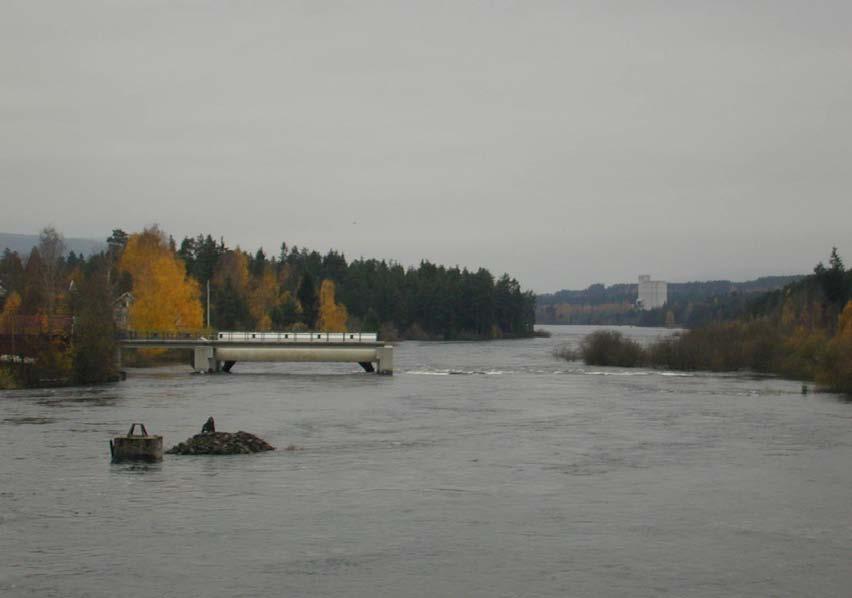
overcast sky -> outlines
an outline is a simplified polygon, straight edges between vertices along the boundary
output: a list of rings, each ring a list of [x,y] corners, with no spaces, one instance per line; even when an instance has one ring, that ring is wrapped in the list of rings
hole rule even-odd
[[[641,273],[678,281],[807,272],[836,245],[852,264],[852,1],[589,2],[404,2],[248,1],[0,1],[0,232],[31,233],[50,223],[69,236],[104,238],[116,226],[132,231],[155,222],[178,238],[207,231],[246,248],[276,253],[281,241],[322,250],[338,248],[348,256],[389,257],[409,266],[422,259],[509,272],[537,292],[632,280]]]

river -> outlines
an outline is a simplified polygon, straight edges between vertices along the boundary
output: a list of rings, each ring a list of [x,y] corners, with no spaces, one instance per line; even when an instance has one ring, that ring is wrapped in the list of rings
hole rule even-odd
[[[595,327],[549,326],[553,338],[475,343],[400,343],[395,352],[396,375],[384,378],[359,372],[358,364],[236,364],[233,375],[193,376],[182,366],[130,371],[127,381],[102,387],[0,392],[0,597],[207,596],[467,596],[849,596],[852,585],[852,405],[836,394],[801,394],[801,383],[771,378],[590,367],[553,358],[553,346],[575,343]],[[169,457],[157,465],[111,465],[107,440],[141,421],[170,446],[196,433],[211,414],[221,431],[252,431],[280,449],[271,453],[225,457]],[[626,333],[645,342],[666,331],[625,328]]]

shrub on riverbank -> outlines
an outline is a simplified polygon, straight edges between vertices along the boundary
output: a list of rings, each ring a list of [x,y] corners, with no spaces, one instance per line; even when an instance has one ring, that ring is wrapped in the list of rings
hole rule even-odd
[[[12,372],[5,368],[0,367],[0,390],[13,390],[22,387]]]
[[[601,330],[586,336],[580,343],[579,353],[585,363],[589,365],[631,367],[638,367],[647,363],[647,356],[645,351],[636,341],[626,338],[622,333],[611,330]]]
[[[774,374],[789,378],[814,381],[831,391],[852,393],[852,323],[848,333],[842,330],[833,338],[819,331],[808,332],[800,328],[787,336],[767,318],[753,321],[722,323],[680,333],[658,340],[645,348],[617,331],[607,330],[597,331],[584,338],[580,345],[579,355],[588,366],[648,367],[674,370],[727,372],[734,371],[749,371]],[[554,352],[556,356],[571,360],[577,356],[571,351],[564,353]],[[852,301],[845,311],[852,322]]]
[[[688,371],[701,370],[721,372],[726,371],[748,370],[767,373],[772,372],[794,376],[812,370],[814,364],[802,363],[802,356],[785,351],[783,337],[767,321],[754,321],[717,324],[676,334],[659,340],[646,347],[616,331],[608,330],[598,331],[584,338],[580,346],[580,354],[587,365],[634,367],[645,366]]]

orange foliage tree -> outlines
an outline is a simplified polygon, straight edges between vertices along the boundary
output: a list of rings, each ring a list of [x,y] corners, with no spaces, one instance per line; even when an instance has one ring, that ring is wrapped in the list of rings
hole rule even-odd
[[[133,283],[132,291],[134,300],[130,308],[130,326],[136,330],[147,330],[170,331],[202,327],[202,307],[199,299],[200,293],[198,283],[187,277],[184,263],[176,257],[165,236],[157,227],[153,226],[130,236],[118,266],[131,275]]]
[[[322,281],[320,292],[320,302],[319,319],[317,324],[318,330],[329,332],[345,332],[348,315],[345,305],[335,303],[335,285],[333,281],[327,279]]]
[[[16,291],[12,291],[6,299],[2,313],[0,313],[0,331],[7,332],[12,330],[12,320],[20,310],[22,301],[21,296]]]
[[[265,331],[271,330],[272,324],[270,314],[277,305],[279,300],[279,289],[273,267],[267,265],[262,274],[252,279],[250,284],[248,302],[249,311],[256,324],[256,330]]]
[[[213,284],[218,287],[225,287],[226,280],[230,279],[231,283],[241,297],[245,297],[248,290],[249,279],[248,260],[248,255],[238,247],[232,251],[228,251],[221,256],[216,264],[213,277]]]
[[[836,390],[852,394],[852,301],[848,301],[838,319],[837,333],[828,344],[823,356],[821,366],[817,372],[816,381]]]

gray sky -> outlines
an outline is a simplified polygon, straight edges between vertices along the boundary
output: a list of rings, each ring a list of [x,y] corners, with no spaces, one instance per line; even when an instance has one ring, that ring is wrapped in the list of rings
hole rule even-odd
[[[276,254],[280,241],[415,264],[421,259],[507,271],[538,292],[631,280],[640,272],[675,281],[807,272],[836,245],[852,264],[852,3],[784,0],[759,2],[393,2],[259,1],[157,2],[0,0],[0,231],[30,233],[51,222],[69,236],[105,237],[114,226],[134,231],[155,221],[177,238],[206,231],[251,249],[261,246]]]

